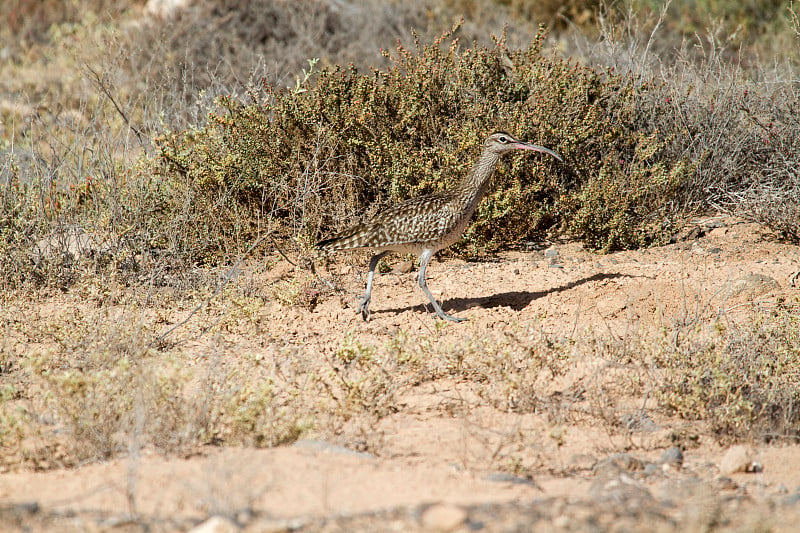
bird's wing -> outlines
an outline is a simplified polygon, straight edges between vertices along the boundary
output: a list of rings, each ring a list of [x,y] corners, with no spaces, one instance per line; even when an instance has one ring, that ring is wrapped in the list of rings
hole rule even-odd
[[[453,209],[450,197],[444,193],[438,193],[414,198],[390,207],[379,213],[368,223],[375,234],[380,234],[387,244],[402,244],[428,242],[438,240],[455,226],[459,214]]]
[[[335,236],[317,243],[318,249],[330,251],[361,248],[390,248],[394,246],[405,248],[409,245],[414,245],[438,242],[455,229],[460,219],[460,214],[452,204],[452,197],[444,192],[413,198],[390,207],[378,213],[365,223],[351,227]]]

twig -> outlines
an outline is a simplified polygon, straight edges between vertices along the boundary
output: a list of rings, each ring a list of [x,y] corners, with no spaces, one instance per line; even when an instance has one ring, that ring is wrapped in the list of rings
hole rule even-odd
[[[788,10],[792,28],[796,35],[800,38],[800,15],[795,9],[794,1],[790,1],[790,6],[786,9]]]
[[[132,125],[130,121],[113,96],[107,86],[103,78],[100,74],[87,64],[83,67],[93,76],[97,88],[107,96],[128,127],[135,133],[141,145],[145,145],[143,137],[139,129]]]
[[[664,21],[669,7],[671,3],[671,0],[667,0],[664,5],[659,15],[659,17],[651,33],[642,56],[639,75],[639,81],[642,79],[646,65],[647,56],[658,30]]]
[[[215,290],[209,297],[194,308],[184,320],[174,325],[150,342],[148,348],[162,342],[170,333],[189,322],[194,315],[217,295],[228,283],[233,277],[234,273],[240,264],[263,240],[271,235],[268,233],[257,238],[249,248],[240,256],[232,267],[228,271],[220,282]],[[207,329],[200,334],[204,334]]]

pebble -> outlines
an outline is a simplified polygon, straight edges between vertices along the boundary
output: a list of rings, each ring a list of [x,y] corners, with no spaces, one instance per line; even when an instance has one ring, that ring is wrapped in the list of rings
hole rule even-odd
[[[732,282],[730,289],[730,293],[734,296],[744,294],[752,298],[756,297],[775,289],[780,289],[780,284],[772,277],[756,273],[752,273]]]
[[[640,471],[644,470],[644,463],[640,460],[627,453],[616,453],[618,454],[613,454],[599,461],[594,467],[595,474],[599,474],[604,472],[613,473],[623,471]]]
[[[644,475],[647,477],[651,476],[661,471],[661,469],[658,464],[654,463],[647,463],[645,466],[644,471]]]
[[[751,465],[752,461],[752,454],[748,447],[741,445],[736,445],[729,448],[722,457],[719,463],[719,468],[721,476],[727,476],[734,473],[747,471]]]
[[[739,487],[737,483],[730,478],[726,476],[720,476],[716,481],[717,487],[721,490],[735,490]]]
[[[700,226],[694,226],[689,232],[685,238],[687,240],[692,240],[697,239],[705,235],[705,229]]]
[[[559,252],[555,249],[553,248],[549,248],[545,250],[544,254],[546,258],[550,258],[559,257]]]
[[[654,498],[646,486],[638,482],[626,474],[622,474],[617,476],[609,478],[600,478],[593,480],[587,492],[601,502],[605,501],[622,502],[638,507],[644,502]]]
[[[663,452],[661,459],[662,463],[665,464],[680,467],[683,463],[684,458],[682,452],[679,447],[671,447]]]
[[[191,529],[188,533],[235,533],[240,530],[239,526],[229,519],[221,516],[212,516],[212,517]]]
[[[458,528],[466,522],[467,518],[467,514],[465,510],[458,506],[450,504],[434,504],[423,512],[420,518],[421,525],[425,530],[440,532],[451,532]]]
[[[0,506],[0,515],[4,511],[9,511],[13,514],[19,515],[20,514],[35,514],[39,512],[41,508],[37,501],[29,501],[27,502],[14,503]]]
[[[536,486],[535,482],[531,479],[519,476],[515,476],[504,472],[495,472],[486,476],[485,479],[492,482],[507,483],[519,485],[529,485]]]

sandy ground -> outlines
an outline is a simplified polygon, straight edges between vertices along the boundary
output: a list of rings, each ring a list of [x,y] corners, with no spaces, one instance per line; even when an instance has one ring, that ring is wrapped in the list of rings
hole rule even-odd
[[[746,468],[752,472],[724,472],[725,455],[736,454],[695,424],[654,414],[651,428],[640,431],[612,431],[592,417],[567,416],[554,423],[552,413],[535,411],[521,416],[480,402],[480,385],[438,379],[403,392],[402,409],[377,421],[366,453],[312,438],[272,449],[210,447],[188,457],[164,457],[151,452],[73,468],[33,472],[23,470],[0,475],[0,529],[14,531],[187,531],[213,515],[226,515],[228,522],[205,523],[211,530],[282,531],[712,531],[800,531],[800,445],[746,443]],[[755,305],[766,308],[778,301],[797,301],[800,290],[789,281],[800,268],[800,248],[779,242],[763,228],[732,219],[712,218],[696,223],[701,233],[667,246],[601,256],[587,252],[577,243],[557,244],[545,251],[507,253],[493,262],[434,261],[428,271],[429,285],[447,312],[468,318],[468,323],[444,324],[423,308],[424,296],[415,286],[415,273],[402,269],[376,277],[369,323],[356,316],[355,307],[363,278],[354,261],[343,260],[330,266],[346,293],[324,297],[313,310],[270,304],[261,312],[286,345],[329,354],[348,334],[365,343],[384,343],[398,335],[424,335],[442,347],[501,336],[508,330],[532,329],[553,338],[574,338],[592,333],[622,340],[681,321],[746,320]],[[550,396],[569,389],[576,378],[569,372],[542,386]],[[639,408],[642,398],[620,399],[613,413],[621,418]],[[524,462],[524,475],[509,474],[508,457]],[[692,447],[674,440],[684,429],[695,433]],[[674,459],[675,445],[682,447],[682,459]],[[469,411],[458,408],[469,394]],[[255,338],[248,349],[258,350]]]

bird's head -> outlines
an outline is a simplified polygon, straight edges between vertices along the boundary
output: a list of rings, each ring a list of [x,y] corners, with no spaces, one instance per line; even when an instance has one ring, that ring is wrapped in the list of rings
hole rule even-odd
[[[541,152],[550,155],[563,162],[563,159],[555,152],[547,148],[541,146],[520,141],[509,134],[505,132],[497,132],[490,135],[484,143],[484,149],[500,154],[513,150],[528,150]]]

